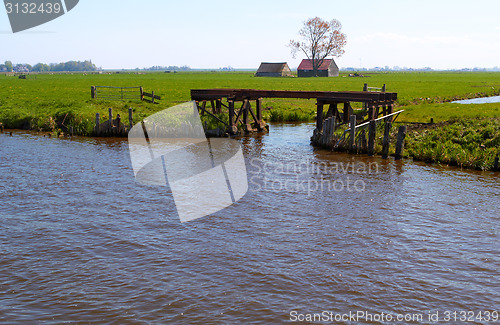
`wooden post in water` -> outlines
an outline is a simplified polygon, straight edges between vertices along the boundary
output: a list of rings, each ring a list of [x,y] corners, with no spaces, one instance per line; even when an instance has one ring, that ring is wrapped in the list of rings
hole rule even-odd
[[[390,131],[392,127],[392,123],[388,120],[386,118],[386,121],[384,133],[383,144],[382,153],[382,157],[383,159],[387,159],[389,154],[390,140]]]
[[[368,148],[367,152],[369,156],[373,156],[375,151],[375,147],[376,129],[376,121],[372,120],[369,124],[369,131]]]
[[[251,105],[249,100],[244,100],[243,105],[243,120],[244,130],[247,134],[248,133],[252,131],[252,128],[249,121],[249,113],[250,107]]]
[[[113,112],[112,108],[109,108],[109,117],[108,132],[110,136],[112,134],[113,122],[113,117],[112,110]]]
[[[407,130],[407,127],[405,126],[400,126],[398,132],[396,146],[395,159],[398,160],[402,159],[402,155],[404,147],[404,142]]]
[[[350,120],[350,143],[349,150],[352,152],[354,152],[356,148],[355,149],[355,144],[356,126],[356,117],[355,115],[351,115]]]
[[[100,134],[100,114],[98,113],[96,113],[96,120],[95,129],[95,133],[98,137]]]
[[[115,134],[119,135],[121,130],[120,131],[121,118],[120,114],[117,114],[116,125],[116,129],[114,129],[115,133]]]
[[[4,128],[3,123],[0,123],[0,130],[2,134],[4,132]]]
[[[499,157],[496,157],[494,162],[494,166],[493,170],[495,171],[499,171]]]
[[[359,142],[358,151],[361,153],[365,153],[369,150],[367,150],[367,144],[366,131],[364,128],[363,131],[360,132],[359,138]]]
[[[129,108],[129,130],[131,130],[133,126],[133,110],[130,106]]]

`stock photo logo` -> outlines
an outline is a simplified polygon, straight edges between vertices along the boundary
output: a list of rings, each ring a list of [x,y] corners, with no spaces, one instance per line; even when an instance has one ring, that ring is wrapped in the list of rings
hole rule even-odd
[[[136,181],[140,184],[158,186],[169,186],[172,192],[177,211],[181,222],[187,222],[210,215],[230,206],[243,197],[248,192],[248,182],[245,162],[240,144],[235,140],[224,138],[218,138],[206,139],[197,107],[195,102],[188,102],[167,109],[152,115],[133,127],[129,133],[129,148],[132,165]]]
[[[13,33],[15,33],[29,29],[44,24],[61,16],[73,9],[78,4],[79,0],[4,0],[4,3]]]

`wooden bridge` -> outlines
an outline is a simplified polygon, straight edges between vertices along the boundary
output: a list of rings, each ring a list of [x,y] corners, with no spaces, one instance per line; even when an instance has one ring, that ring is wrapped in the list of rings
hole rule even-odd
[[[242,89],[192,89],[191,94],[192,100],[196,101],[201,114],[207,113],[226,125],[228,129],[228,133],[232,135],[238,134],[238,125],[241,124],[245,133],[264,130],[266,124],[262,117],[262,99],[267,98],[283,98],[316,99],[317,117],[315,134],[320,134],[323,130],[325,105],[329,107],[325,118],[341,123],[348,123],[354,112],[350,103],[361,102],[366,109],[366,116],[358,116],[365,121],[375,120],[381,116],[392,114],[394,103],[397,99],[397,94],[383,91],[376,92],[368,91],[351,91],[341,92],[270,90]],[[229,115],[229,123],[224,122],[214,115],[221,113],[223,107],[227,107]],[[255,101],[255,109],[252,108],[251,101]],[[237,110],[236,103],[241,103],[241,107]],[[211,106],[211,113],[207,108],[209,102]]]

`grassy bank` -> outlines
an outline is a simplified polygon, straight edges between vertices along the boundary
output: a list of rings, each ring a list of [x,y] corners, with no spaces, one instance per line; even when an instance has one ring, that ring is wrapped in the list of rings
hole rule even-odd
[[[436,163],[453,166],[482,170],[493,170],[495,157],[500,157],[500,119],[458,119],[440,123],[424,128],[418,127],[409,130],[408,137],[406,143],[407,155],[416,160]]]
[[[413,158],[473,168],[483,168],[489,163],[496,147],[498,155],[498,141],[487,142],[490,138],[479,141],[479,137],[484,137],[483,129],[498,128],[499,104],[463,105],[449,103],[453,100],[496,95],[500,95],[500,73],[472,72],[413,72],[365,74],[365,78],[351,78],[344,74],[337,78],[257,78],[247,72],[192,72],[188,73],[160,73],[142,74],[128,73],[96,74],[48,74],[30,75],[25,80],[0,73],[0,122],[7,128],[29,129],[48,132],[58,132],[72,126],[76,134],[91,135],[96,113],[100,113],[102,123],[107,119],[108,108],[113,108],[115,115],[127,116],[129,106],[133,108],[135,123],[152,114],[190,99],[190,90],[198,88],[244,88],[290,90],[344,91],[362,90],[365,82],[374,87],[387,86],[387,91],[398,93],[397,109],[406,109],[397,121],[427,123],[432,117],[438,124],[433,130],[412,130],[408,137],[407,154]],[[273,122],[298,121],[313,121],[316,113],[314,100],[267,99],[263,103],[265,120]],[[162,98],[159,105],[136,101],[107,101],[90,99],[90,86],[119,86],[123,87],[142,86],[147,93],[153,91]],[[458,123],[466,123],[460,127],[468,130],[474,140],[466,145],[450,139],[456,130]],[[487,125],[478,125],[477,118]]]

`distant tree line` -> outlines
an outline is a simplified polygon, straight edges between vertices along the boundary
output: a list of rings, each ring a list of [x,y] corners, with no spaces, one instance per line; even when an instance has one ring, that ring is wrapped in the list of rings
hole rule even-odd
[[[42,63],[37,63],[36,65],[32,66],[28,64],[18,64],[14,65],[11,61],[5,61],[5,63],[0,65],[0,72],[65,72],[88,71],[95,71],[99,69],[90,61],[85,61],[70,61],[62,63],[52,63],[48,64]]]

